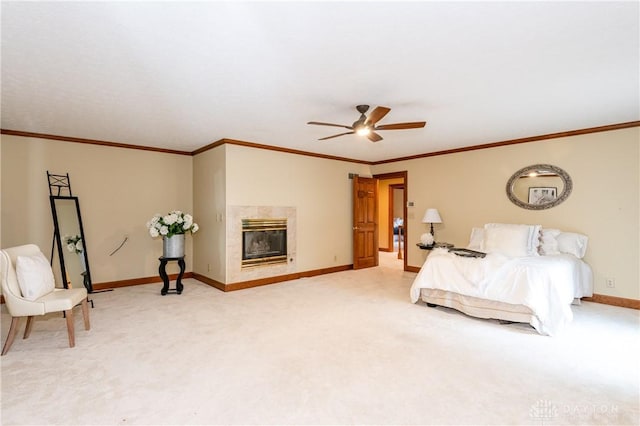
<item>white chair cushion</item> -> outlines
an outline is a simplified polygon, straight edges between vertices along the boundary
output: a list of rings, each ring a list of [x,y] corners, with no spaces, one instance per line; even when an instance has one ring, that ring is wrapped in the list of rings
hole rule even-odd
[[[57,289],[41,298],[39,302],[44,303],[45,308],[45,312],[57,312],[71,309],[80,303],[87,297],[87,292],[85,288],[65,289]]]
[[[50,264],[43,254],[40,252],[36,254],[27,256],[18,256],[16,259],[16,273],[18,282],[23,298],[30,301],[34,301],[43,296],[54,291],[55,287],[55,279]]]

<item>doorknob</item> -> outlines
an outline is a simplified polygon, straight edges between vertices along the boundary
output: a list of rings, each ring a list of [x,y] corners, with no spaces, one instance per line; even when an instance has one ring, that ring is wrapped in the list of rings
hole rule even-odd
[[[360,228],[356,227],[353,227],[353,230],[357,230]]]

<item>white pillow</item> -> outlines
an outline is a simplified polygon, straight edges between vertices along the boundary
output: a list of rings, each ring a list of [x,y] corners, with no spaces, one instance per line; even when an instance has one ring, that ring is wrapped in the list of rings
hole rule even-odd
[[[473,227],[471,233],[469,243],[467,248],[473,250],[481,250],[484,237],[484,228]]]
[[[580,259],[584,257],[587,248],[588,238],[587,236],[582,234],[574,233],[561,232],[556,238],[558,245],[558,249],[560,253],[572,254],[573,255]]]
[[[23,297],[28,300],[33,301],[53,291],[55,287],[55,279],[49,262],[41,252],[37,254],[29,256],[18,256],[16,260],[16,273],[20,289]]]
[[[560,254],[558,247],[558,242],[556,238],[562,231],[555,229],[544,228],[540,230],[540,240],[539,253],[542,255],[555,255]]]
[[[489,253],[500,253],[504,255],[512,257],[535,256],[539,255],[538,252],[540,225],[503,224],[495,223],[485,224],[484,231],[484,238],[480,250]]]

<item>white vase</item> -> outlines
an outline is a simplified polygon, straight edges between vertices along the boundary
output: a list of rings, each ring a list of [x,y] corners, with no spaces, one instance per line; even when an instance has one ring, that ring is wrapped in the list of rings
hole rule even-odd
[[[168,258],[176,258],[183,257],[185,254],[184,244],[185,238],[185,234],[177,234],[170,237],[163,236],[163,257]]]

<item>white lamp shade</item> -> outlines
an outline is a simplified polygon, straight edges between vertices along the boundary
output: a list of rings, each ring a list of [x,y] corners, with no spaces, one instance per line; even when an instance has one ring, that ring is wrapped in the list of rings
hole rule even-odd
[[[430,209],[427,209],[422,220],[423,223],[442,223],[442,222],[441,218],[437,209],[433,208],[428,208]]]

